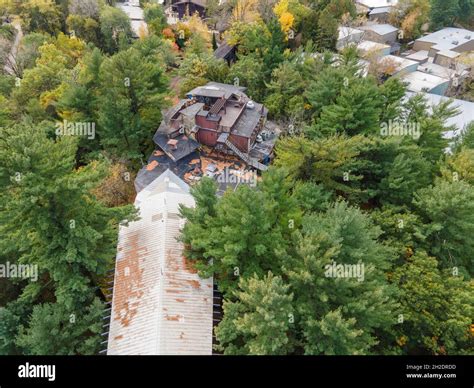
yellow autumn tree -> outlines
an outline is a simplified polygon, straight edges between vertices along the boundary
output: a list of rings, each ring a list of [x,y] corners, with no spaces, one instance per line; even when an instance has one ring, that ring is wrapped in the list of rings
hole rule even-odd
[[[392,11],[389,16],[389,23],[399,27],[403,32],[404,39],[410,40],[415,39],[425,31],[428,26],[430,9],[430,4],[429,0],[400,0],[398,4],[394,6]]]
[[[292,27],[293,27],[295,18],[294,17],[291,13],[287,12],[285,12],[280,16],[279,21],[283,32],[288,33]]]
[[[281,17],[282,14],[286,12],[288,12],[289,6],[289,0],[281,0],[274,6],[273,10],[276,16]]]
[[[104,204],[109,207],[114,207],[121,206],[133,203],[136,194],[133,181],[134,182],[136,175],[127,163],[124,161],[118,160],[120,161],[111,161],[108,167],[108,174],[106,179],[97,187],[93,190],[93,194]]]
[[[455,155],[448,158],[446,165],[441,168],[441,171],[443,178],[449,181],[458,180],[462,180],[472,184],[474,183],[474,149],[465,148],[460,151]]]
[[[232,12],[232,22],[237,22],[250,23],[255,21],[260,17],[257,10],[258,0],[237,0],[236,4]]]
[[[86,48],[86,44],[81,40],[77,38],[71,38],[61,33],[57,38],[39,47],[38,52],[40,54],[36,61],[36,66],[24,72],[23,78],[19,87],[14,90],[13,96],[18,107],[24,107],[31,99],[39,97],[40,105],[43,109],[55,109],[56,103],[67,88],[67,84],[64,84],[73,70],[77,65],[82,57]]]
[[[12,14],[10,13],[15,13],[16,10],[15,3],[13,0],[0,0],[0,11],[1,9],[3,13],[7,13]]]
[[[380,57],[380,53],[374,50],[364,53],[364,59],[369,62],[368,69],[368,74],[374,76],[379,83],[382,83],[387,77],[392,75],[396,72],[398,67],[398,63],[391,58]]]
[[[470,51],[461,54],[458,61],[459,63],[465,65],[469,70],[470,68],[470,78],[474,80],[474,52]]]
[[[148,29],[145,24],[141,24],[139,28],[138,35],[141,40],[142,40],[149,36],[149,32]]]
[[[403,31],[405,40],[406,39],[413,39],[416,26],[420,17],[421,11],[418,9],[414,9],[408,14],[402,22],[401,24],[401,28]]]
[[[197,13],[195,13],[190,17],[186,20],[178,22],[174,28],[178,36],[182,35],[182,39],[190,40],[197,39],[203,42],[206,47],[211,47],[212,34],[205,22],[203,21]]]
[[[293,27],[295,22],[295,18],[293,14],[289,11],[290,5],[289,0],[281,0],[274,6],[274,12],[277,16],[282,30],[286,35]]]

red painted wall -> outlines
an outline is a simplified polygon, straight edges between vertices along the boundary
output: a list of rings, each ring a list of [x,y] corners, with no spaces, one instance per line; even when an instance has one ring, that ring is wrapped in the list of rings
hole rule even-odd
[[[204,128],[217,130],[218,126],[218,122],[216,121],[211,121],[206,119],[206,117],[202,116],[196,116],[195,119],[196,119],[196,123],[199,127]]]
[[[247,153],[249,152],[249,148],[248,141],[249,143],[249,138],[244,137],[233,134],[232,133],[229,137],[229,140],[235,145],[243,152]]]
[[[201,128],[197,133],[197,137],[196,138],[199,143],[209,146],[214,147],[217,143],[218,133],[215,131]]]

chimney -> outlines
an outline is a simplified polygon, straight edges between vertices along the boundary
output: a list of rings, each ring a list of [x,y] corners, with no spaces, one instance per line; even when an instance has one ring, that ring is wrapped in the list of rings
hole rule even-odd
[[[170,148],[172,150],[176,150],[177,148],[178,140],[174,139],[170,139],[167,143],[167,144]]]

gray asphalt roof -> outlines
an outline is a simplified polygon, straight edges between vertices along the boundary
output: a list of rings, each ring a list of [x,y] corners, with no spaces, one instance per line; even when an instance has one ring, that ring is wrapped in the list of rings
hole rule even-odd
[[[200,147],[199,143],[191,139],[184,135],[180,135],[174,139],[178,141],[176,150],[174,149],[167,143],[170,139],[167,135],[156,133],[153,139],[156,144],[172,159],[175,161],[177,161],[190,154],[194,151]]]
[[[373,25],[368,25],[361,27],[361,29],[368,30],[370,30],[380,35],[385,35],[399,30],[395,27],[389,24],[371,24]]]
[[[223,42],[214,52],[214,56],[219,59],[223,59],[233,50],[235,46],[231,46],[229,45],[225,42]]]
[[[255,107],[252,109],[246,108],[242,114],[232,130],[232,133],[246,137],[250,137],[259,121],[262,115],[262,104],[254,103]],[[264,114],[266,114],[266,109],[264,109]]]

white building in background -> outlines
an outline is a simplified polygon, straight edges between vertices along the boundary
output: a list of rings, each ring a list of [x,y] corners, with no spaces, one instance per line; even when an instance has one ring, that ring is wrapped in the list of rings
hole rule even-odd
[[[415,61],[397,56],[391,55],[387,55],[382,57],[378,60],[379,65],[387,67],[392,67],[391,72],[389,75],[393,76],[397,75],[398,76],[403,76],[409,73],[415,72],[418,69],[419,63]]]
[[[364,31],[355,28],[340,26],[338,29],[338,39],[336,45],[336,47],[339,51],[350,44],[356,44],[360,43],[363,39]]]
[[[184,223],[179,214],[179,206],[184,205],[190,207],[194,207],[194,199],[190,194],[188,185],[168,169],[137,195],[134,205],[139,209],[140,220],[131,223],[127,226],[121,226],[119,233],[107,354],[114,355],[212,355],[213,305],[213,278],[201,279],[192,265],[183,255],[183,244],[176,240]]]
[[[398,0],[356,0],[356,4],[357,3],[371,9],[376,8],[394,6],[398,4]]]
[[[456,108],[458,112],[458,114],[448,119],[446,124],[453,127],[453,130],[444,133],[444,138],[451,139],[461,134],[470,123],[474,122],[474,102],[456,99],[429,93],[422,93],[430,109],[432,109],[441,103],[448,101],[452,101],[451,107]],[[418,93],[407,92],[405,97],[410,98]]]
[[[398,28],[393,26],[389,24],[380,24],[372,22],[368,22],[368,23],[358,28],[366,32],[365,33],[364,38],[371,41],[390,45],[394,44],[397,40],[398,36]]]
[[[474,51],[474,32],[465,29],[455,28],[445,28],[424,36],[416,40],[413,49],[415,51],[428,51],[429,57],[433,57],[436,64],[439,61],[444,63],[438,63],[444,66],[449,65],[448,62],[458,57],[462,52]],[[437,60],[436,56],[441,56]]]
[[[387,23],[389,18],[390,13],[391,13],[393,8],[391,7],[378,7],[380,8],[375,8],[370,11],[369,14],[368,19],[371,21],[376,21],[380,23]]]
[[[375,20],[383,14],[387,15],[391,11],[392,7],[398,5],[398,0],[355,0],[356,6],[359,13],[369,13],[375,16]],[[370,19],[370,14],[369,17]]]
[[[402,80],[407,83],[407,90],[413,92],[424,92],[428,93],[437,94],[441,96],[444,96],[450,85],[450,79],[445,78],[419,71],[416,71],[406,74],[401,77]]]
[[[362,58],[373,57],[382,57],[390,54],[390,46],[388,45],[370,41],[368,40],[363,40],[357,45],[357,49],[359,54]]]
[[[133,35],[136,38],[140,37],[142,33],[148,33],[148,28],[147,24],[144,19],[144,13],[143,9],[139,6],[139,1],[128,1],[121,3],[117,2],[116,5],[117,7],[126,13],[130,20]]]

